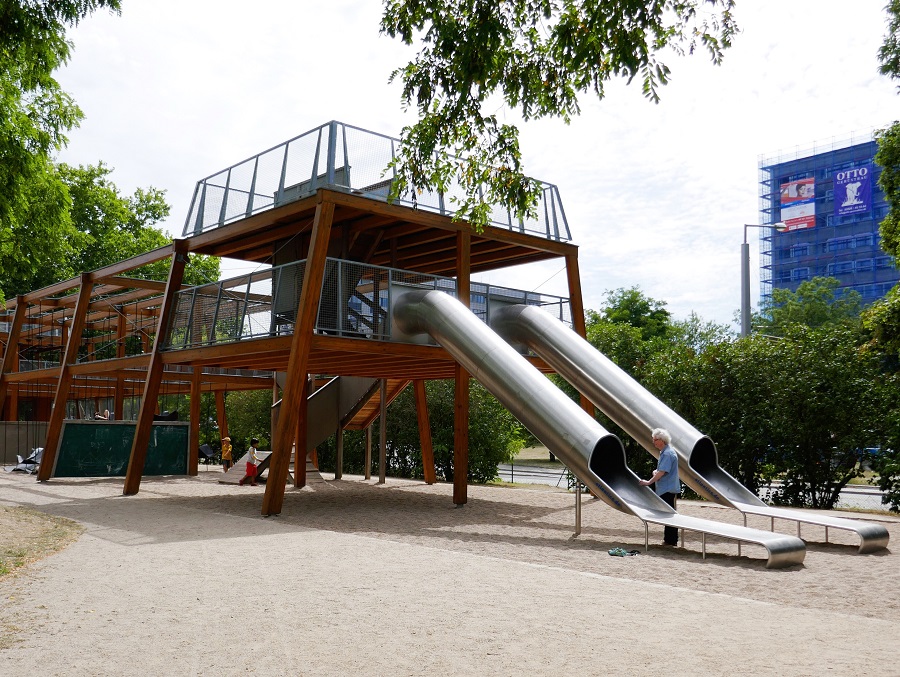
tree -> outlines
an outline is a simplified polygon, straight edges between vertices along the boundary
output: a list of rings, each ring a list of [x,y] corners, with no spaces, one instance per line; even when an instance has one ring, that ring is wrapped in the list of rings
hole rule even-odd
[[[647,340],[664,337],[669,330],[670,314],[665,308],[666,303],[645,296],[638,286],[627,289],[622,288],[606,292],[607,305],[601,311],[604,319],[615,324],[627,324],[640,330],[642,339]]]
[[[487,222],[491,204],[501,204],[520,216],[535,213],[540,185],[524,176],[517,129],[484,112],[487,106],[497,109],[496,98],[520,113],[524,120],[557,116],[567,122],[580,111],[579,96],[589,93],[603,99],[606,84],[615,78],[640,79],[644,95],[653,102],[659,101],[659,89],[669,81],[670,70],[661,57],[668,50],[680,54],[704,51],[718,64],[737,30],[732,14],[733,0],[648,0],[615,3],[593,0],[385,0],[381,31],[408,44],[422,42],[417,57],[391,75],[403,83],[403,105],[417,107],[419,122],[403,128],[393,195],[448,190],[458,181],[464,195],[459,201],[458,213],[479,227]]]
[[[0,269],[0,292],[10,295],[27,292],[73,276],[83,271],[91,271],[168,244],[172,241],[156,224],[167,216],[170,210],[163,191],[153,188],[136,190],[132,197],[122,196],[118,188],[109,178],[112,171],[101,162],[96,165],[73,167],[61,163],[52,170],[56,174],[44,183],[29,186],[36,193],[46,190],[29,203],[29,212],[34,215],[50,200],[59,201],[65,227],[41,227],[42,220],[36,221],[10,245],[10,264]],[[219,260],[213,257],[192,256],[185,272],[185,284],[200,284],[219,279]],[[131,275],[148,279],[165,280],[168,274],[170,261],[162,260],[133,271]],[[52,192],[51,187],[59,188],[60,194]]]
[[[795,292],[787,289],[773,289],[771,301],[754,320],[756,330],[772,335],[783,335],[789,326],[797,324],[813,328],[829,325],[848,324],[857,324],[862,306],[862,296],[854,290],[845,290],[838,298],[834,292],[840,287],[839,279],[827,277],[816,277],[801,283]]]
[[[881,238],[881,246],[884,251],[890,254],[896,259],[900,259],[900,123],[895,122],[892,126],[878,131],[875,136],[878,144],[878,150],[875,156],[875,161],[882,169],[879,179],[879,184],[889,205],[889,210],[879,227]]]
[[[254,437],[258,438],[262,449],[269,448],[272,435],[271,424],[272,390],[239,391],[228,392],[225,401],[225,407],[229,433],[236,453],[235,460],[249,448],[250,439]]]
[[[49,263],[65,249],[42,250],[47,237],[56,247],[69,236],[69,225],[64,206],[64,190],[51,162],[51,156],[65,145],[67,132],[80,123],[82,113],[51,75],[54,70],[67,61],[72,46],[65,39],[66,27],[76,24],[100,6],[119,11],[120,0],[31,0],[27,2],[11,0],[0,4],[0,109],[0,268],[6,274],[21,278],[51,267]],[[22,237],[27,233],[31,242]]]

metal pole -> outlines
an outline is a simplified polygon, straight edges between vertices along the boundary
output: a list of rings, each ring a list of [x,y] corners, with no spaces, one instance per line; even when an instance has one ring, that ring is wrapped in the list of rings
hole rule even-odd
[[[741,246],[741,330],[740,334],[742,338],[750,335],[750,260],[749,245],[746,240],[746,225],[743,233],[745,233],[744,240]]]
[[[581,502],[582,486],[580,481],[576,480],[575,487],[576,496],[575,509],[575,537],[579,536],[581,532]]]

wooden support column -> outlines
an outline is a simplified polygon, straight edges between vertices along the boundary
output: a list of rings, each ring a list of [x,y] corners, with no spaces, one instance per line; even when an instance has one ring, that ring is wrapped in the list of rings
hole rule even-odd
[[[468,452],[469,388],[469,373],[461,366],[456,364],[455,373],[454,419],[454,479],[453,502],[458,506],[464,505],[467,501]],[[458,300],[468,308],[470,307],[471,240],[469,231],[460,231],[457,235],[457,288]]]
[[[335,479],[338,480],[342,478],[344,444],[344,431],[340,424],[339,425],[336,431],[336,452],[335,475]]]
[[[457,364],[455,376],[454,415],[454,479],[453,502],[458,506],[464,505],[467,501],[468,444],[469,394],[469,373],[461,366]]]
[[[270,410],[270,431],[272,431],[270,438],[274,435],[274,432],[277,428],[280,404],[277,408],[275,405],[279,402],[279,387],[277,382],[277,378],[273,373],[272,386],[272,406]]]
[[[229,436],[227,418],[225,406],[225,393],[221,391],[216,391],[215,396],[217,423],[219,431],[220,439]]]
[[[586,332],[585,317],[577,253],[566,255],[566,268],[570,302],[570,308],[572,316],[573,330],[581,337],[586,339]],[[580,407],[593,417],[595,413],[594,405],[584,394],[580,394]]]
[[[367,480],[371,480],[372,447],[373,440],[372,427],[370,424],[365,430],[365,457],[364,461],[365,471],[364,478]]]
[[[119,374],[116,379],[116,386],[113,407],[113,418],[116,420],[124,420],[125,375]],[[117,320],[117,331],[116,358],[124,358],[126,355],[127,325],[127,318],[121,310]]]
[[[53,469],[61,437],[61,432],[66,411],[66,405],[72,381],[71,366],[76,363],[93,287],[89,273],[82,273],[81,284],[64,353],[62,358],[56,392],[53,402],[41,465],[40,463],[37,480],[44,481],[49,479]]]
[[[160,386],[164,369],[160,348],[165,339],[175,308],[176,293],[180,289],[188,257],[187,252],[187,240],[174,240],[171,268],[159,313],[157,327],[146,378],[123,490],[123,495],[132,495],[138,493],[152,430],[153,417],[157,407]]]
[[[320,201],[316,207],[294,328],[282,402],[276,433],[273,437],[272,454],[262,507],[262,515],[280,514],[282,508],[291,451],[297,430],[298,413],[303,399],[311,341],[317,317],[332,222],[335,207],[334,203]],[[301,464],[295,465],[295,473],[299,474],[301,465],[305,474],[305,449]],[[302,443],[305,448],[305,435]]]
[[[434,484],[436,480],[436,475],[429,415],[427,405],[425,380],[415,380],[414,389],[422,459],[424,477],[426,484]]]
[[[300,410],[296,419],[296,423],[294,463],[294,485],[298,488],[306,487],[307,477],[307,460],[309,449],[307,449],[308,423],[307,409],[310,386],[308,375],[304,375],[302,382],[303,388],[301,394]]]
[[[378,483],[383,485],[386,481],[386,456],[387,434],[386,428],[387,390],[387,379],[381,379],[380,390],[379,447],[379,478]]]
[[[18,410],[19,390],[18,386],[13,388],[8,389],[5,406],[6,406],[8,412],[8,416],[7,420],[14,421],[18,421]],[[12,370],[13,373],[18,372],[20,367],[20,361],[18,351],[14,356]],[[0,413],[4,407],[0,404]]]
[[[28,307],[24,296],[18,295],[16,302],[16,306],[0,368],[0,417],[3,411],[9,389],[7,374],[18,370],[18,344]],[[8,420],[17,420],[17,401],[14,407],[10,401],[10,412]]]
[[[188,469],[188,474],[192,476],[196,476],[198,472],[199,440],[201,409],[201,401],[202,395],[201,386],[202,366],[196,365],[192,367],[193,371],[190,384],[189,442]]]

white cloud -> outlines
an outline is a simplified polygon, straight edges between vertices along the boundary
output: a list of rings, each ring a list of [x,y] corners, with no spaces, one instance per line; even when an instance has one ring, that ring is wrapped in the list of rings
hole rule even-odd
[[[758,157],[872,130],[898,118],[895,85],[877,74],[876,52],[886,27],[881,1],[865,0],[852,5],[832,0],[744,0],[735,12],[743,30],[720,68],[701,55],[671,59],[673,82],[663,89],[661,105],[647,103],[637,86],[611,85],[603,103],[584,98],[582,115],[569,126],[547,119],[522,126],[523,151],[529,174],[558,185],[580,260],[586,307],[599,308],[605,290],[638,285],[681,318],[695,311],[708,320],[730,323],[739,304],[739,250],[744,224],[758,222]],[[69,34],[76,46],[72,61],[58,78],[88,115],[60,158],[71,163],[94,163],[101,159],[116,169],[112,179],[126,192],[151,185],[166,189],[174,210],[166,228],[180,235],[196,180],[333,119],[394,136],[411,117],[400,109],[400,86],[386,84],[391,71],[409,59],[411,49],[378,33],[381,2],[341,0],[319,3],[266,0],[252,4],[206,0],[127,0],[121,18],[97,13]],[[490,282],[566,295],[565,278],[559,261],[490,274]],[[499,111],[513,122],[514,112]]]

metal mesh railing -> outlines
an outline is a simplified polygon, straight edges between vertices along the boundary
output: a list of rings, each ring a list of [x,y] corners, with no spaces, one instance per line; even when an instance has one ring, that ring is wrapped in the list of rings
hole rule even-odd
[[[174,317],[164,345],[164,349],[181,349],[262,337],[289,335],[293,333],[305,269],[305,260],[179,291],[177,295]],[[455,279],[329,258],[326,262],[315,329],[316,333],[379,340],[397,340],[392,329],[391,310],[396,296],[414,289],[435,289],[457,296]],[[513,304],[538,305],[566,323],[571,324],[571,312],[568,299],[474,282],[471,286],[471,309],[486,322],[495,307]]]
[[[197,183],[183,233],[185,237],[197,234],[310,195],[325,186],[380,200],[387,200],[394,179],[387,166],[396,156],[399,140],[338,122],[333,121],[223,170]],[[536,219],[516,220],[506,209],[494,208],[489,219],[494,225],[558,241],[570,241],[571,237],[557,187],[543,182],[543,187]],[[455,214],[455,198],[462,198],[463,192],[459,185],[454,184],[443,193],[423,193],[416,196],[416,208],[451,216]],[[400,198],[397,203],[411,205],[410,199]]]

